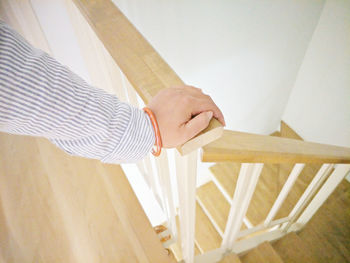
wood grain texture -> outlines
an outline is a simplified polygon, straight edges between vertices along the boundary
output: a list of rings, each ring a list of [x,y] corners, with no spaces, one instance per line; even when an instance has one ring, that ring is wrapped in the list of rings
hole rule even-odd
[[[250,251],[245,255],[240,258],[242,262],[243,263],[255,263],[259,262],[264,263],[283,263],[283,261],[277,253],[273,248],[269,242],[264,242],[257,247]]]
[[[257,247],[241,257],[241,262],[274,262],[269,257],[277,252],[280,258],[286,263],[315,263],[323,263],[350,262],[350,183],[345,180],[343,180],[325,203],[321,207],[314,216],[302,230],[298,233],[290,233],[272,244],[274,251],[268,248],[259,251]]]
[[[235,189],[238,178],[239,173],[241,166],[241,164],[237,163],[225,162],[227,163],[218,163],[214,165],[209,168],[211,172],[216,179],[217,181],[222,187],[230,198],[232,199],[234,194]]]
[[[281,137],[282,137],[280,132],[278,131],[276,131],[271,134],[270,135],[270,136]]]
[[[197,202],[196,207],[196,213],[195,236],[195,255],[201,254],[216,248],[220,247],[222,239],[218,232],[217,232],[207,216]],[[171,245],[170,247],[173,252],[175,256],[177,261],[183,260],[183,257],[181,249],[181,242],[180,244],[181,236],[179,230],[178,238],[177,242]],[[177,223],[177,228],[180,229],[179,221],[179,217],[177,215],[176,219]]]
[[[271,136],[259,135],[225,130],[223,136],[207,145],[203,147],[202,157],[202,161],[207,162],[223,162],[228,161],[246,163],[350,163],[350,148],[327,145]]]
[[[276,242],[272,244],[273,247],[285,263],[298,263],[302,262],[313,263],[318,263],[317,258],[313,256],[309,247],[295,232],[291,232]]]
[[[128,20],[116,6],[109,0],[73,0],[108,52],[133,86],[146,105],[160,90],[171,87],[185,85],[179,77],[163,59],[142,35]],[[183,145],[177,148],[180,154],[184,155],[220,137],[222,134],[223,127],[216,119],[212,119],[208,127],[201,133]]]
[[[285,122],[283,121],[281,121],[280,130],[280,137],[294,139],[299,140],[303,140],[303,138],[295,131]]]
[[[197,199],[202,205],[204,209],[208,212],[211,217],[216,223],[223,234],[226,224],[230,209],[230,205],[220,191],[213,182],[210,182],[204,185],[203,185],[197,189]]]
[[[223,258],[223,259],[218,262],[220,263],[241,263],[241,262],[238,256],[232,253],[230,254],[229,254]]]
[[[262,171],[254,193],[247,211],[247,217],[253,225],[258,225],[263,223],[274,203],[279,193],[277,185],[278,172],[279,166],[275,164],[265,164]]]
[[[210,181],[197,189],[197,199],[206,215],[214,221],[217,226],[219,232],[223,233],[225,229],[230,209],[231,206],[217,187],[214,182]],[[241,229],[242,230],[246,229],[246,227],[243,223]]]
[[[263,168],[258,182],[246,215],[247,219],[254,225],[258,225],[264,221],[270,210],[279,193],[278,186],[278,176],[279,166],[275,164],[265,164]],[[239,171],[241,165],[237,163],[224,162],[222,163],[218,163],[211,167],[210,169],[216,179],[221,185],[222,187],[229,195],[232,199],[235,190],[236,184],[238,179]]]
[[[69,156],[46,140],[29,137],[0,134],[0,257],[6,262],[135,262],[173,262],[161,244],[131,188],[120,166],[103,164],[98,161]]]
[[[272,245],[286,263],[302,262],[323,263],[350,262],[350,183],[345,180],[343,180],[325,203],[321,207],[314,216],[302,230],[298,234],[294,233],[289,234]]]
[[[308,246],[311,253],[317,260],[317,262],[323,263],[350,262],[350,183],[344,179],[332,194],[303,229],[297,234]]]
[[[282,218],[288,216],[289,214],[316,174],[321,167],[321,164],[312,164],[308,163],[301,172],[296,181],[292,189],[288,195],[285,201],[276,215],[275,219]],[[284,184],[292,170],[294,166],[293,164],[285,163],[279,164],[278,188],[278,192],[281,190]],[[283,121],[281,121],[281,132],[280,130],[281,137],[303,141],[302,137],[298,134],[287,124]]]
[[[197,203],[196,206],[196,210],[195,241],[196,245],[202,253],[218,248],[221,246],[222,239],[218,232],[216,230],[207,216],[204,212],[202,208]]]
[[[179,262],[183,260],[183,256],[181,246],[181,234],[179,221],[179,217],[177,215],[176,220],[176,221],[178,232],[178,237],[176,242],[171,245],[169,247],[173,253],[175,257],[177,262]],[[195,243],[194,246],[194,251],[195,255],[199,255],[201,253],[199,249]]]

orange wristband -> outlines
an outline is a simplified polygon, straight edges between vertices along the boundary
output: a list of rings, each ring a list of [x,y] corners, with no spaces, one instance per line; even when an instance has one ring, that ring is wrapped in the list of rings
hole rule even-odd
[[[150,118],[155,134],[155,140],[156,150],[152,149],[152,154],[155,156],[159,156],[161,152],[162,145],[162,141],[161,139],[159,127],[155,116],[154,113],[148,108],[146,107],[142,109],[147,113]]]

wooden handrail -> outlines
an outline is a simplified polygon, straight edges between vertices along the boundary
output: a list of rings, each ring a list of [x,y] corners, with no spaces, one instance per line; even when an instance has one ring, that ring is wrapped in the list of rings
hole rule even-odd
[[[74,0],[75,4],[86,19],[109,53],[119,67],[130,82],[136,91],[146,104],[161,90],[170,87],[185,85],[179,77],[140,33],[130,22],[115,5],[111,0]],[[179,152],[183,155],[188,153],[216,139],[222,135],[223,127],[215,118],[205,130],[194,138],[178,148]]]
[[[202,161],[207,162],[225,162],[227,161],[245,163],[350,163],[350,148],[341,147],[297,140],[270,136],[252,134],[225,130],[222,137],[215,141],[203,147],[202,154]]]

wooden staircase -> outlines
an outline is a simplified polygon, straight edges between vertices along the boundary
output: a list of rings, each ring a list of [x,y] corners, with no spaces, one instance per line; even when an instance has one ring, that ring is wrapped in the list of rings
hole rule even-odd
[[[276,242],[271,243],[265,242],[242,255],[229,254],[219,262],[288,262],[350,262],[350,183],[344,179],[336,190],[308,224],[300,233],[291,232]],[[196,223],[195,242],[197,254],[206,252],[220,247],[225,227],[241,164],[226,162],[214,164],[211,168],[212,180],[197,189]],[[288,164],[265,164],[246,216],[246,221],[254,226],[263,223],[293,167]],[[291,211],[320,167],[320,164],[306,164],[303,170],[276,216],[274,220],[288,216]],[[288,125],[282,122],[280,131],[271,135],[297,139],[301,139]],[[243,225],[241,231],[248,227]]]
[[[226,263],[230,262],[235,263],[251,263],[255,262],[268,263],[282,262],[287,263],[327,263],[350,262],[350,215],[349,211],[350,203],[350,183],[344,180],[311,220],[299,233],[291,232],[279,240],[271,243],[266,242],[251,250],[244,255],[238,256],[231,253],[219,262]]]

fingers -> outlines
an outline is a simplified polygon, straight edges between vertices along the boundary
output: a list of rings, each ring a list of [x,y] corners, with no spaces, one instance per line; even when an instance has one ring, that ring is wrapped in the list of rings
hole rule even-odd
[[[212,111],[213,112],[213,116],[224,126],[226,125],[224,118],[224,117],[221,111],[214,102],[210,96],[203,93],[201,89],[191,86],[184,85],[184,86],[173,87],[179,90],[184,101],[184,104],[188,104],[191,109],[191,114],[192,116],[200,114],[202,112],[208,111]]]
[[[223,125],[225,126],[226,124],[224,118],[224,117],[221,111],[217,106],[208,95],[207,98],[199,100],[194,100],[191,105],[192,109],[192,115],[196,115],[201,113],[202,112],[211,111],[213,112],[213,116]]]
[[[188,141],[189,140],[195,136],[200,132],[206,128],[209,124],[210,121],[213,116],[213,112],[209,111],[207,111],[199,114],[184,125],[184,134],[185,136],[184,141]]]
[[[201,111],[196,112],[194,115],[204,111],[213,111],[213,116],[221,122],[221,124],[225,126],[226,124],[224,118],[224,117],[221,111],[214,102],[210,96],[205,94],[199,89],[200,93],[201,94],[197,94],[196,98],[200,99],[203,101],[200,103],[198,103],[198,109]],[[197,104],[193,104],[196,106],[197,108]]]

